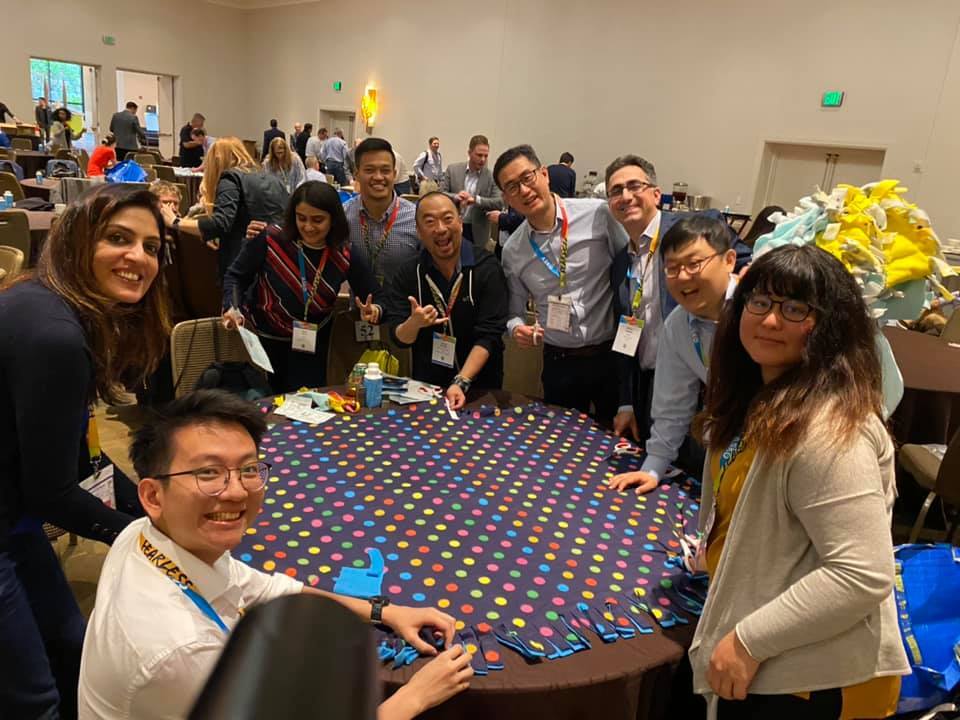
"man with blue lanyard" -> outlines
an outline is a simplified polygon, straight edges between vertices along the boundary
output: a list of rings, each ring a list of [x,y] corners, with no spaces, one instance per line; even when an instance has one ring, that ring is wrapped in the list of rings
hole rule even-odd
[[[221,654],[229,634],[247,608],[286,594],[304,593],[328,596],[369,622],[386,624],[423,654],[437,656],[381,706],[377,717],[406,720],[466,688],[472,673],[469,654],[459,645],[451,646],[456,620],[438,610],[397,606],[380,596],[367,600],[341,596],[304,586],[300,581],[283,574],[266,574],[230,556],[256,518],[264,497],[270,466],[259,458],[259,445],[267,424],[258,407],[224,391],[196,391],[175,401],[135,434],[130,456],[141,479],[138,490],[148,517],[132,522],[117,538],[103,565],[93,614],[85,638],[80,672],[79,717],[146,720],[185,718]],[[418,635],[423,629],[443,637],[447,650],[436,651]]]
[[[505,201],[525,219],[503,246],[502,261],[511,299],[507,332],[522,349],[544,349],[542,378],[545,402],[594,413],[603,423],[612,420],[616,403],[616,371],[611,348],[614,332],[610,270],[613,257],[626,246],[628,237],[603,200],[560,198],[550,192],[547,171],[530,145],[521,145],[505,151],[495,163],[494,177]],[[526,323],[527,303],[532,297],[536,320]]]

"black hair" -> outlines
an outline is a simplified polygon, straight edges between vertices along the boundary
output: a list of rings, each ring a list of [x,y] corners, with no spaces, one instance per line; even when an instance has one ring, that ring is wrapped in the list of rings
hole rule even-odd
[[[238,424],[246,430],[258,448],[267,428],[265,416],[256,405],[224,390],[197,390],[175,400],[156,412],[153,418],[135,432],[129,453],[130,458],[139,477],[153,477],[167,473],[175,453],[173,445],[173,434],[178,430],[196,425],[225,424]]]
[[[574,161],[574,157],[571,153],[567,152],[563,152],[558,161],[562,164],[572,164]]]
[[[271,128],[275,128],[278,126],[278,122],[276,119],[272,119],[271,118],[270,123]]]
[[[320,210],[327,212],[331,218],[331,225],[325,241],[328,247],[339,249],[348,242],[349,228],[339,193],[329,184],[319,181],[308,181],[296,188],[289,199],[285,212],[285,222],[283,230],[285,238],[292,242],[297,242],[299,238],[296,219],[296,208],[301,202]]]
[[[363,155],[375,152],[389,152],[394,166],[396,166],[396,158],[391,144],[386,140],[381,138],[371,137],[363,140],[356,148],[354,152],[356,166],[359,168],[361,161]]]
[[[776,225],[768,219],[773,213],[778,212],[783,213],[784,209],[781,206],[765,206],[756,216],[747,234],[743,239],[744,243],[752,248],[759,237],[772,232]]]
[[[650,183],[657,185],[657,179],[655,167],[653,163],[639,156],[632,154],[628,154],[616,158],[609,164],[605,171],[605,184],[609,189],[610,180],[613,174],[624,167],[634,166],[640,168],[647,176]]]
[[[53,119],[59,119],[59,113],[63,112],[66,116],[65,120],[69,121],[72,117],[72,112],[66,107],[60,107],[53,111]]]
[[[424,201],[432,197],[441,196],[448,200],[456,212],[457,210],[457,206],[452,197],[446,193],[437,190],[426,193],[418,199],[416,206],[415,219],[419,220],[419,211],[420,207]]]
[[[541,167],[541,163],[533,147],[528,144],[522,144],[510,148],[503,152],[497,159],[494,165],[493,175],[498,188],[503,189],[501,185],[499,176],[504,167],[519,157],[525,157],[537,167]]]
[[[129,100],[126,104],[126,109],[136,110],[138,109],[138,105],[134,102]]]
[[[307,122],[309,123],[304,124],[303,128],[303,132],[304,132],[309,136],[312,131],[313,127],[312,123]]]
[[[659,249],[662,259],[669,252],[676,253],[690,243],[702,237],[715,252],[722,253],[732,248],[732,235],[730,227],[723,219],[696,213],[683,217],[678,221],[665,233],[660,242]]]

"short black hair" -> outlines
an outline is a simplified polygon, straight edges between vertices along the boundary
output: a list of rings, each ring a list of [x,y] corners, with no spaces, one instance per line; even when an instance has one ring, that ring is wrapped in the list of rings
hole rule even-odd
[[[303,128],[303,132],[304,132],[309,136],[313,128],[313,127],[312,123],[307,122],[309,123],[304,124]]]
[[[136,110],[138,109],[138,105],[134,102],[129,100],[126,104],[126,109]]]
[[[174,455],[173,436],[176,431],[191,426],[215,424],[236,424],[242,426],[249,434],[258,448],[267,428],[265,416],[256,405],[224,390],[197,390],[175,400],[155,412],[154,416],[142,427],[136,431],[129,452],[129,456],[139,477],[154,477],[167,473]]]
[[[677,252],[690,243],[702,237],[716,252],[722,253],[733,248],[731,227],[721,218],[714,217],[701,213],[694,213],[679,220],[668,230],[661,240],[659,250],[662,259],[669,252]]]
[[[329,214],[331,219],[330,227],[325,240],[327,246],[338,250],[349,242],[349,228],[339,193],[329,184],[319,181],[307,181],[297,187],[291,195],[285,211],[284,234],[289,241],[295,243],[300,239],[296,219],[296,208],[301,202]]]
[[[502,190],[499,176],[504,167],[519,157],[524,157],[531,161],[536,167],[540,167],[541,163],[533,147],[528,144],[522,144],[510,148],[503,152],[496,160],[493,171],[493,175],[498,188]]]
[[[658,184],[655,167],[653,163],[639,156],[632,154],[628,154],[615,158],[607,167],[605,173],[605,183],[608,187],[613,174],[624,167],[633,166],[640,168],[647,176],[650,183],[656,185]]]
[[[361,161],[363,155],[375,152],[389,152],[394,166],[396,166],[396,157],[391,144],[386,140],[381,138],[371,137],[363,140],[356,148],[354,152],[356,166],[359,168]]]
[[[567,152],[563,152],[558,161],[562,164],[572,164],[574,161],[574,157],[571,153]]]
[[[276,119],[272,119],[271,118],[270,123],[271,128],[275,128],[278,126],[278,122]]]
[[[457,206],[452,197],[446,193],[437,190],[426,193],[418,199],[416,206],[415,219],[419,221],[419,212],[421,204],[426,200],[432,197],[441,196],[448,200],[456,212],[458,210]]]

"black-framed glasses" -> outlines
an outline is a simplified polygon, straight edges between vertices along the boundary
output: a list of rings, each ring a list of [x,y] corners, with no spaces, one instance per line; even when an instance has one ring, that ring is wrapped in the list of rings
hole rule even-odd
[[[704,258],[684,263],[669,264],[664,267],[665,276],[671,279],[678,278],[682,269],[690,276],[695,276],[699,274],[710,260],[723,253],[718,252]]]
[[[814,307],[807,303],[790,299],[779,301],[774,300],[767,294],[753,294],[746,300],[745,309],[752,314],[759,316],[766,316],[776,305],[781,317],[785,320],[791,322],[802,322],[813,312]]]
[[[637,195],[649,188],[654,188],[658,185],[649,182],[636,180],[632,180],[622,185],[619,184],[607,189],[607,196],[608,200],[615,200],[620,198],[623,194],[625,190],[630,192],[631,196]]]
[[[235,470],[242,485],[248,492],[255,492],[261,490],[266,484],[271,464],[263,461],[246,464],[236,468],[230,468],[220,465],[212,465],[180,472],[153,476],[159,479],[163,479],[186,475],[194,475],[198,489],[205,495],[215,497],[223,493],[228,487],[231,474]]]
[[[520,175],[517,179],[504,185],[503,189],[503,193],[507,195],[514,195],[519,192],[521,185],[531,187],[535,184],[538,175],[541,168],[537,168],[526,171]]]

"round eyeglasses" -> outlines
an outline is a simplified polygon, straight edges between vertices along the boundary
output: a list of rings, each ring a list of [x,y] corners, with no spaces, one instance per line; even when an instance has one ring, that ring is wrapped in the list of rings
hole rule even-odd
[[[814,309],[810,304],[790,299],[779,301],[774,300],[767,294],[753,294],[748,299],[745,305],[745,309],[752,314],[759,316],[766,316],[777,305],[780,316],[785,320],[792,322],[801,322],[807,318]]]
[[[160,480],[178,476],[189,475],[194,475],[197,486],[201,493],[214,497],[220,495],[227,489],[232,471],[236,472],[242,486],[249,492],[257,492],[265,487],[272,464],[261,461],[246,464],[236,468],[230,468],[220,465],[214,465],[163,475],[153,476]]]

